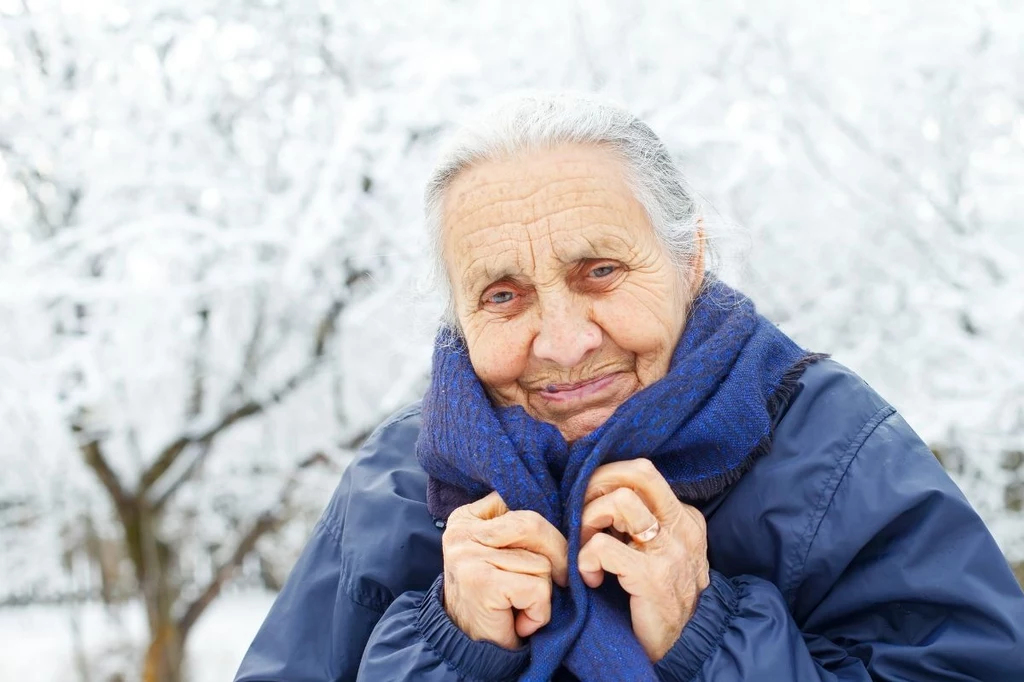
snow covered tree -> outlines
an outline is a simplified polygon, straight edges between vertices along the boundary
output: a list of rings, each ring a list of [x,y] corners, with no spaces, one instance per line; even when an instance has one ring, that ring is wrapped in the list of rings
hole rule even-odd
[[[373,293],[387,266],[400,268],[388,222],[396,217],[373,174],[395,161],[405,137],[375,135],[381,104],[360,91],[359,79],[374,72],[350,67],[332,43],[349,35],[318,10],[283,12],[245,2],[188,6],[151,2],[93,12],[70,3],[5,5],[3,53],[6,62],[1,119],[2,193],[11,208],[1,243],[5,370],[4,408],[15,428],[1,453],[3,461],[34,465],[40,480],[6,479],[3,494],[53,524],[26,524],[7,568],[23,592],[45,591],[53,576],[39,571],[63,534],[66,548],[121,547],[106,562],[94,551],[106,596],[140,597],[146,606],[151,640],[143,663],[145,680],[179,680],[183,646],[192,626],[265,538],[308,507],[303,487],[335,479],[345,454],[362,439],[386,406],[374,405],[354,420],[344,397],[343,328],[349,307]],[[333,464],[310,485],[307,471]]]
[[[478,2],[282,3],[278,0],[220,1],[0,0],[0,428],[0,460],[9,466],[0,481],[0,574],[13,593],[30,597],[67,586],[67,571],[113,598],[140,597],[148,604],[150,679],[173,679],[190,626],[238,571],[276,582],[295,556],[354,444],[389,410],[416,397],[428,367],[431,315],[408,290],[423,259],[419,195],[439,138],[473,106],[516,88],[585,89],[617,99],[652,123],[708,202],[707,223],[727,252],[747,254],[726,272],[805,347],[830,352],[863,375],[920,431],[979,508],[1011,560],[1024,561],[1024,363],[1024,228],[1024,78],[1024,6],[1010,0],[806,2]]]

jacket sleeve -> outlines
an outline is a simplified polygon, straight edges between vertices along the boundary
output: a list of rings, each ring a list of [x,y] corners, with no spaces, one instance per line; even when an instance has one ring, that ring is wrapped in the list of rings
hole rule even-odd
[[[365,443],[358,457],[351,463],[240,665],[235,682],[331,682],[359,680],[407,680],[429,682],[470,679],[481,682],[514,678],[528,656],[528,650],[511,652],[486,642],[471,641],[449,618],[442,604],[440,531],[425,508],[426,475],[412,456],[418,425],[418,405],[414,405],[387,420]]]
[[[753,576],[725,576],[713,571],[711,583],[701,596],[695,613],[672,650],[655,667],[662,680],[713,680],[727,682],[753,679],[861,681],[875,680],[930,681],[948,680],[998,682],[1024,679],[1024,597],[998,547],[977,514],[908,425],[890,409],[870,426],[861,446],[841,459],[820,512],[811,515],[809,549],[790,585],[781,586]]]
[[[368,682],[387,679],[427,682],[484,681],[503,682],[515,680],[528,662],[528,648],[511,651],[488,642],[473,641],[453,623],[444,609],[441,597],[442,580],[440,576],[427,592],[409,592],[402,595],[389,607],[371,634],[359,668],[358,680]]]

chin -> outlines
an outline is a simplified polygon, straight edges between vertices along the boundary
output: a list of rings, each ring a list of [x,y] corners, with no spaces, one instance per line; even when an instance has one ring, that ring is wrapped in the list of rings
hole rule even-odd
[[[565,440],[570,443],[585,437],[605,423],[618,406],[613,407],[606,407],[594,408],[585,412],[553,423],[560,432]]]

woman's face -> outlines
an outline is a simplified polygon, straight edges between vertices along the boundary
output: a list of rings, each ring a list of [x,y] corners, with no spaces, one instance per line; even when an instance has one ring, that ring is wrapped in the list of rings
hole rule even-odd
[[[496,405],[521,405],[532,417],[555,425],[568,441],[575,441],[598,427],[631,395],[663,377],[686,320],[687,307],[700,282],[703,265],[699,257],[689,273],[680,273],[655,235],[644,210],[628,186],[620,159],[607,149],[588,146],[567,146],[504,160],[483,162],[464,171],[449,188],[443,207],[444,256],[453,289],[455,305],[474,369]]]

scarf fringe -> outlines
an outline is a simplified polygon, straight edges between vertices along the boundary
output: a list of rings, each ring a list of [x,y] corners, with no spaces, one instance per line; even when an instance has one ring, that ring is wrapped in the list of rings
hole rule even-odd
[[[768,399],[767,408],[772,421],[772,429],[774,433],[774,426],[778,421],[781,413],[788,405],[797,388],[800,379],[807,368],[814,363],[830,358],[830,354],[824,353],[809,353],[791,367],[782,377],[776,389]]]
[[[768,432],[741,462],[738,466],[723,473],[703,480],[685,483],[685,490],[676,489],[677,495],[682,501],[696,506],[711,499],[735,483],[750,470],[755,462],[770,451],[773,442],[775,426],[788,406],[798,387],[800,378],[809,366],[817,362],[830,358],[830,354],[822,353],[808,353],[785,372],[776,388],[767,400],[767,410],[771,420]]]

